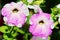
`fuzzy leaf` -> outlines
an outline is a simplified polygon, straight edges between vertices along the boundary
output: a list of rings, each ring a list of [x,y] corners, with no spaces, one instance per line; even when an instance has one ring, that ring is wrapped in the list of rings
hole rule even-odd
[[[9,35],[4,34],[3,35],[4,40],[13,40],[12,36],[10,39],[8,36]]]
[[[43,0],[37,0],[33,2],[35,3],[33,4],[41,5],[39,4],[46,2]]]
[[[18,28],[19,27],[14,27],[14,31],[15,30],[20,33],[23,34],[25,33],[23,30]]]
[[[6,26],[1,26],[0,29],[1,32],[6,33],[7,33],[8,27]]]

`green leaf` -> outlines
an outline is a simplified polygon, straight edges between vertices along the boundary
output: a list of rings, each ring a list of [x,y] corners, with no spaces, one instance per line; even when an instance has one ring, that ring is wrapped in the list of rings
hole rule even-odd
[[[22,31],[24,30],[18,29],[17,30],[19,33],[24,34],[26,32]]]
[[[29,24],[30,16],[31,18],[32,14],[31,12],[27,18],[27,19],[26,23]]]
[[[48,37],[48,40],[50,40],[50,37]]]
[[[15,33],[11,33],[11,35],[15,38],[18,34],[16,31]]]
[[[4,40],[13,40],[12,36],[10,39],[7,34],[3,34],[3,36]]]
[[[55,21],[53,22],[56,22],[58,17],[57,16],[59,13],[58,9],[55,7],[50,10],[52,10],[51,14],[51,18]]]
[[[26,34],[25,33],[22,29],[17,28],[19,27],[14,27],[14,31],[15,30],[20,33],[22,34]]]
[[[35,0],[33,4],[35,4],[40,5],[40,4],[45,2],[45,0],[36,0],[36,2]]]
[[[27,0],[21,0],[23,3],[27,5],[28,4]]]
[[[28,34],[25,34],[24,36],[24,40],[28,40]]]
[[[1,32],[6,33],[7,33],[8,27],[6,26],[1,26],[0,29]]]

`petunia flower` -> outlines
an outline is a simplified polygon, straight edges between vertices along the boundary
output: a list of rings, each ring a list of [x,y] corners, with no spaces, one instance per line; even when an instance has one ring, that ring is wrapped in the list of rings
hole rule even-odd
[[[27,17],[25,17],[29,15],[29,11],[27,6],[24,4],[22,3],[24,2],[18,2],[16,3],[12,2],[7,4],[2,8],[2,12],[1,10],[3,16],[4,16],[3,20],[6,21],[4,22],[10,26],[15,26],[22,27],[22,26],[26,21]]]
[[[45,13],[41,11],[38,11],[38,13],[33,15],[32,16],[30,19],[30,29],[29,27],[30,34],[31,32],[33,36],[38,36],[42,38],[46,38],[50,35],[51,35],[53,27],[54,22],[52,20],[50,17],[50,14]]]
[[[57,18],[58,16],[58,21],[60,25],[60,14],[56,15]]]
[[[42,9],[38,6],[40,5],[28,5],[27,7],[31,9],[34,9],[34,12],[37,13],[38,11],[42,12]]]
[[[60,24],[60,14],[57,15],[59,24]]]
[[[30,39],[33,40],[48,40],[48,38],[44,39],[40,38],[42,37],[36,36],[34,36]]]
[[[60,4],[59,5],[58,3],[57,8],[60,8]]]

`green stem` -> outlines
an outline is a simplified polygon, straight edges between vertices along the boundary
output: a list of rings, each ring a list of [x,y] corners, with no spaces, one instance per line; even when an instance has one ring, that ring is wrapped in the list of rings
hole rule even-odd
[[[13,31],[14,27],[11,27],[10,32],[11,33]]]
[[[54,24],[55,27],[58,23],[58,22],[57,20]]]
[[[24,36],[24,40],[28,40],[28,34],[25,34]]]
[[[50,40],[50,36],[49,35],[48,40]]]
[[[25,33],[22,29],[17,28],[19,27],[14,27],[14,31],[15,30],[20,33],[22,34],[26,34]]]
[[[57,20],[54,24],[54,26],[56,29],[60,29],[59,28],[58,26],[57,28],[58,22]]]

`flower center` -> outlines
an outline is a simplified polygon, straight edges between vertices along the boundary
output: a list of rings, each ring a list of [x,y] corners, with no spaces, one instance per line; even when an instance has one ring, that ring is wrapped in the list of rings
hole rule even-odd
[[[19,10],[15,8],[16,9],[11,10],[15,13],[17,13]]]
[[[38,24],[44,24],[44,21],[42,20],[38,22],[40,23]]]

